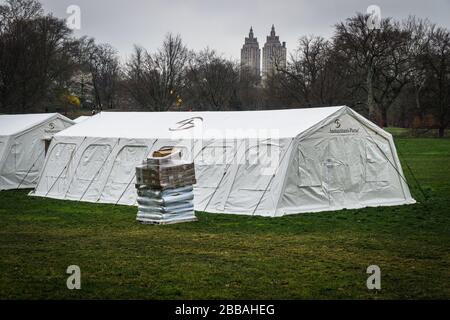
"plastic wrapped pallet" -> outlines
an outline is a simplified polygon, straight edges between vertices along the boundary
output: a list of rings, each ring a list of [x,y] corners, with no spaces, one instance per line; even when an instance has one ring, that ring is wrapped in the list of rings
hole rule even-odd
[[[137,200],[138,206],[137,220],[143,223],[160,224],[166,224],[192,221],[196,220],[193,202],[194,197],[193,186],[196,182],[195,177],[195,168],[193,163],[188,163],[181,160],[181,153],[177,151],[160,150],[156,152],[140,166],[136,167],[136,185],[138,196]]]

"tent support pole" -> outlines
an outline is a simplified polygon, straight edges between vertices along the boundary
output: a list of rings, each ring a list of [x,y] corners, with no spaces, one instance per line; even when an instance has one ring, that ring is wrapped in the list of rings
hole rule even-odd
[[[236,168],[235,168],[233,177],[232,182],[226,193],[225,199],[223,203],[223,207],[222,210],[225,210],[226,205],[228,201],[228,199],[230,195],[236,179],[237,174],[239,170],[239,166],[238,163]],[[248,150],[244,150],[244,156],[245,158],[246,151]],[[240,148],[242,144],[242,142],[240,146],[239,144],[239,148]]]
[[[405,182],[407,186],[411,189],[411,187],[406,179],[400,172],[397,167],[393,164],[385,153],[373,138],[367,130],[363,123],[362,125],[363,127],[368,136],[381,152],[388,162],[394,169],[397,173],[400,178]],[[423,197],[424,197],[425,202],[428,199],[419,183],[418,182],[408,165],[407,166],[411,171],[413,177],[418,185]],[[403,192],[406,199],[406,197],[404,190]],[[390,141],[388,139],[389,143],[390,145]],[[403,186],[402,189],[403,190]]]
[[[124,189],[116,203],[113,205],[115,206],[119,203],[125,193],[128,189],[132,182],[135,177],[135,174],[132,174],[131,178],[125,189]]]
[[[73,158],[74,154],[75,154],[79,147],[83,144],[87,137],[84,137],[83,141],[82,141],[78,147],[78,148],[74,149],[74,150],[71,155],[68,162],[67,162],[65,166],[61,172],[58,176],[57,178],[51,186],[47,191],[47,192],[45,195],[46,198],[56,183],[64,172],[68,167],[68,166],[71,162]]]
[[[45,150],[43,150],[38,156],[37,158],[30,168],[27,172],[26,174],[17,187],[16,190],[20,189],[21,186],[33,168],[37,162],[38,161]]]
[[[264,191],[259,200],[252,213],[252,216],[254,216],[256,211],[258,208],[268,189],[277,173],[279,169],[282,162],[283,162],[284,158],[289,150],[291,145],[293,142],[295,138],[292,138],[283,155],[279,162],[277,167],[274,173],[268,183]]]
[[[131,179],[124,190],[121,195],[117,201],[114,205],[116,206],[120,201],[125,193],[128,189],[132,182],[135,177],[135,173],[134,172],[131,176]],[[146,158],[147,158],[148,153],[150,152],[158,140],[157,138],[152,145],[145,154],[144,160]]]
[[[114,150],[115,147],[119,144],[120,140],[120,138],[119,137],[116,143],[112,148],[110,152],[96,173],[93,178],[90,182],[88,186],[85,190],[82,195],[78,201],[78,202],[82,201],[83,198],[89,189],[93,182],[97,177],[103,167],[103,166],[109,158]]]
[[[204,209],[203,208],[203,212],[206,212],[206,210],[210,203],[212,199],[215,195],[222,182],[230,167],[232,163],[236,157],[241,146],[243,142],[241,142],[241,144],[236,149],[236,151],[230,163],[226,168],[219,182],[211,196],[208,200],[208,201]]]

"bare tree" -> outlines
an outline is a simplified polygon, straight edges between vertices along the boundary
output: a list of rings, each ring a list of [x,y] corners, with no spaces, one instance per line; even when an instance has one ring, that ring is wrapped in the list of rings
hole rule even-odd
[[[401,30],[398,23],[394,23],[388,18],[381,20],[379,28],[369,28],[367,23],[369,15],[357,14],[356,16],[336,25],[334,44],[338,53],[347,58],[349,67],[354,76],[360,79],[356,84],[360,83],[359,89],[365,92],[369,117],[373,120],[378,120],[382,126],[387,125],[387,112],[389,108],[399,95],[401,91],[408,81],[409,74],[407,48],[409,38],[407,33]]]
[[[427,76],[426,57],[429,46],[430,36],[435,28],[435,25],[430,23],[428,20],[419,19],[413,16],[411,16],[403,22],[403,28],[408,32],[410,37],[409,46],[409,52],[410,76],[411,84],[408,88],[409,92],[413,92],[415,108],[414,113],[419,117],[419,121],[422,122],[425,114],[425,111],[421,102],[421,98],[422,92],[426,84]]]
[[[343,83],[339,78],[340,73],[337,72],[335,57],[333,51],[332,43],[321,37],[310,36],[300,38],[297,48],[290,58],[285,68],[276,64],[278,72],[284,73],[285,77],[279,77],[281,84],[297,103],[304,106],[312,106],[331,105],[338,101],[343,92],[340,88]]]
[[[6,111],[24,112],[45,109],[51,95],[58,91],[58,86],[63,85],[69,78],[74,66],[71,53],[73,41],[70,37],[71,31],[66,27],[65,22],[49,15],[45,16],[39,2],[32,0],[7,0],[6,5],[0,6],[0,108]]]
[[[186,75],[186,86],[184,91],[190,102],[196,109],[211,110],[219,110],[236,108],[237,94],[239,83],[239,69],[237,64],[225,59],[212,50],[206,49],[197,54],[191,53],[189,64]]]
[[[101,110],[106,107],[109,108],[113,108],[115,104],[117,92],[117,86],[120,68],[116,50],[108,44],[96,44],[94,39],[80,38],[80,65],[82,72],[89,72],[92,83],[93,93],[97,107]]]
[[[8,26],[11,22],[21,20],[30,20],[40,16],[43,16],[44,12],[42,6],[38,1],[34,0],[6,0],[4,5],[0,6],[0,12],[1,22],[2,22],[1,26]]]
[[[154,111],[166,111],[176,104],[177,97],[182,90],[184,85],[184,80],[185,68],[188,57],[188,52],[179,35],[175,36],[168,34],[165,39],[161,48],[155,54],[151,54],[142,48],[136,47],[133,55],[127,64],[125,74],[126,76],[125,83],[131,96],[142,108]]]
[[[254,70],[245,65],[241,65],[239,71],[238,98],[237,96],[238,105],[234,105],[235,109],[256,110],[262,108],[264,100],[262,95],[263,91],[261,87],[261,77],[259,74],[255,74]]]
[[[147,54],[143,48],[138,46],[134,46],[134,51],[130,59],[126,65],[124,85],[126,91],[134,102],[142,109],[150,109],[151,107],[149,104],[150,98],[148,98],[148,91],[146,88],[147,83],[145,78],[147,71],[146,60]]]
[[[450,33],[448,29],[442,28],[436,28],[430,35],[430,39],[425,58],[425,62],[427,67],[427,82],[426,84],[428,108],[436,117],[438,121],[439,137],[443,137],[445,130],[450,124]]]

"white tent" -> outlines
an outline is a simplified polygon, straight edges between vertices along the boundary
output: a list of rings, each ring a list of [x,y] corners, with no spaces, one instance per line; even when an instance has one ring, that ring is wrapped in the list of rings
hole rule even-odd
[[[14,189],[19,188],[31,188],[35,187],[39,176],[39,172],[43,166],[46,148],[49,146],[50,140],[54,134],[74,124],[71,120],[59,114],[54,113],[52,114],[32,114],[10,115],[0,115],[0,190]]]
[[[414,203],[404,177],[392,136],[349,108],[335,107],[269,111],[223,112],[175,112],[147,113],[125,112],[115,113],[103,112],[84,122],[56,134],[53,140],[35,195],[69,200],[133,205],[136,201],[134,182],[135,166],[142,162],[151,152],[165,146],[177,146],[185,159],[194,159],[196,165],[195,210],[208,212],[270,216],[371,206],[394,205]]]
[[[73,120],[76,124],[77,122],[77,124],[89,119],[92,116],[81,116]]]

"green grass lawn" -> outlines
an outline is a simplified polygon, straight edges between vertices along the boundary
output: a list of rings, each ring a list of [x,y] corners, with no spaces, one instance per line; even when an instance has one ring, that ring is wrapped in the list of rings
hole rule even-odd
[[[422,138],[426,137],[427,138],[433,138],[438,137],[438,129],[413,129],[409,128],[393,127],[388,127],[383,129],[389,132],[396,137],[403,138],[421,137]],[[446,130],[444,134],[445,137],[450,137],[450,133],[449,132],[450,130]]]
[[[307,214],[272,219],[266,218],[198,213],[199,222],[165,226],[141,225],[135,222],[136,208],[131,207],[89,204],[29,197],[25,191],[0,192],[0,298],[5,299],[74,299],[87,298],[130,299],[213,299],[217,298],[254,299],[354,299],[395,299],[428,298],[450,299],[450,139],[397,139],[397,143],[402,159],[409,164],[429,198],[424,204],[422,195],[416,187],[411,188],[415,198],[422,202],[417,205]],[[366,268],[373,264],[379,265],[382,273],[382,291],[369,291],[366,287]],[[74,264],[80,266],[82,275],[82,289],[70,291],[66,287],[66,267]],[[404,165],[404,170],[412,186],[414,181]]]

